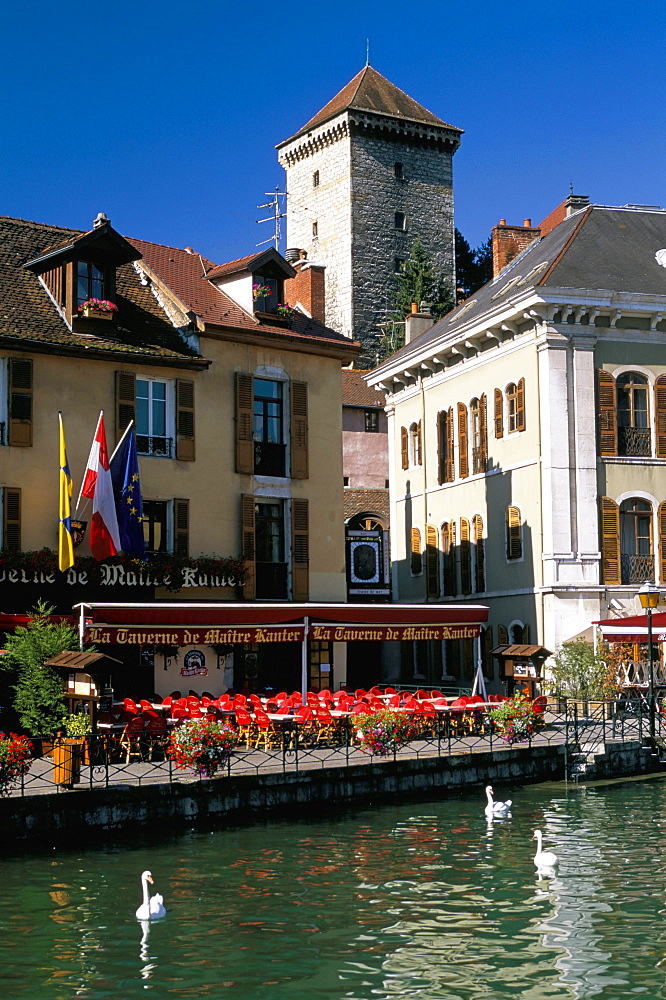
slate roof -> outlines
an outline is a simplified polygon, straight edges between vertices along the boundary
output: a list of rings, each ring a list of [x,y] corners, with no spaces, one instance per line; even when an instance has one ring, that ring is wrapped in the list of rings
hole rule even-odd
[[[189,348],[165,316],[149,289],[142,285],[132,265],[127,263],[117,269],[117,302],[120,310],[110,333],[72,333],[37,276],[23,267],[24,263],[38,256],[47,247],[64,245],[83,232],[19,219],[0,217],[0,340],[5,346],[17,348],[29,344],[45,349],[127,356],[167,363],[183,362],[205,365],[206,361]]]
[[[410,122],[416,122],[436,127],[450,129],[462,135],[462,130],[444,122],[389,81],[372,67],[367,65],[330,101],[311,119],[289,139],[279,144],[278,148],[346,110],[368,111]]]
[[[579,290],[590,289],[621,293],[651,294],[666,296],[666,268],[656,263],[655,254],[666,247],[666,211],[628,206],[614,207],[591,205],[568,217],[543,237],[538,238],[493,279],[417,338],[398,351],[374,371],[380,371],[408,358],[427,345],[455,335],[462,328],[492,313],[514,298],[534,289],[547,297],[549,288]]]
[[[342,369],[342,403],[349,406],[380,407],[385,406],[385,393],[368,385],[364,378],[370,371],[359,369]]]

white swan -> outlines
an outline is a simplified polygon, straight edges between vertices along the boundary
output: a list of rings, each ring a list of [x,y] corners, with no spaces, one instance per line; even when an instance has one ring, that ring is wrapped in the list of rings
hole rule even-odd
[[[154,880],[150,871],[144,871],[141,876],[143,899],[142,904],[136,909],[136,918],[139,920],[149,920],[158,919],[164,917],[167,911],[163,904],[163,896],[157,893],[151,897],[149,896],[148,883],[154,884]]]
[[[505,817],[509,815],[511,810],[512,800],[500,801],[495,802],[493,798],[493,789],[491,785],[486,786],[487,804],[485,808],[485,814],[488,819],[495,817]]]
[[[535,830],[532,839],[537,839],[537,851],[534,857],[534,864],[539,868],[552,867],[558,863],[558,857],[552,852],[542,850],[542,830]]]

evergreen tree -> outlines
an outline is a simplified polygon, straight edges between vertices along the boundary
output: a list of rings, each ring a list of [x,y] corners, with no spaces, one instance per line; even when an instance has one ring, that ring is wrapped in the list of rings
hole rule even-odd
[[[49,621],[54,609],[40,600],[32,613],[28,625],[17,627],[14,634],[7,637],[5,643],[7,654],[3,659],[3,667],[14,673],[16,682],[12,686],[15,694],[14,707],[24,731],[33,736],[47,736],[52,734],[60,727],[67,712],[63,696],[62,676],[54,669],[44,665],[44,661],[67,649],[79,649],[78,633],[67,623]]]
[[[490,239],[473,250],[463,235],[456,228],[455,234],[457,302],[463,301],[485,284],[492,278],[492,248]]]

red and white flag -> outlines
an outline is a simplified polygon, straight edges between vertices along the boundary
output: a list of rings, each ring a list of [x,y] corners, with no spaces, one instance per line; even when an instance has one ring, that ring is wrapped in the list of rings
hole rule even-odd
[[[102,410],[99,419],[79,497],[79,504],[82,497],[93,498],[93,512],[89,530],[90,547],[95,560],[101,561],[120,552],[120,541],[106,439]]]

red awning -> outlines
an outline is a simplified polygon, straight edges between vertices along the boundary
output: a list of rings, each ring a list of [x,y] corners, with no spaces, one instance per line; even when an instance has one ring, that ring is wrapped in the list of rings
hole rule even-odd
[[[600,627],[604,639],[609,642],[631,642],[646,643],[648,638],[648,626],[647,615],[639,615],[602,620],[592,623]],[[666,642],[666,612],[652,613],[652,632],[653,642]]]
[[[219,603],[164,603],[143,604],[83,604],[78,606],[86,621],[85,639],[98,643],[175,645],[302,641],[308,629],[308,638],[321,641],[369,641],[459,639],[475,638],[488,617],[488,608],[480,605],[321,604]]]

